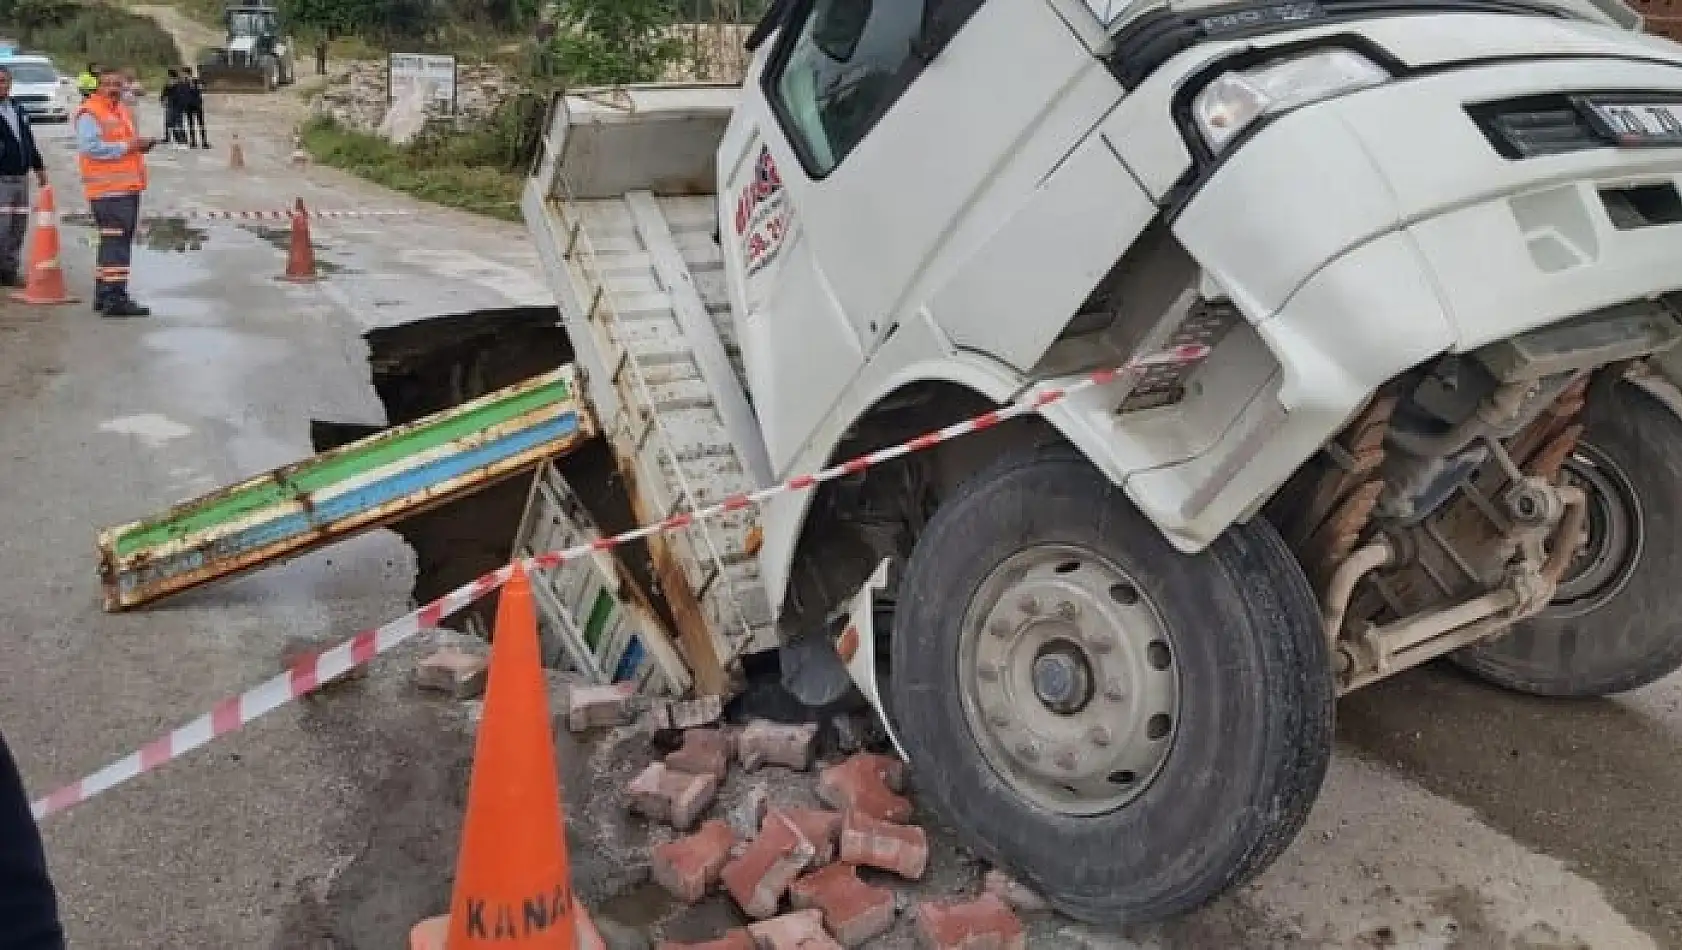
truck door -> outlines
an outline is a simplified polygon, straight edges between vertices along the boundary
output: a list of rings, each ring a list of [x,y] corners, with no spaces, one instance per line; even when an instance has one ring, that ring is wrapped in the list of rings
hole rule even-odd
[[[790,0],[773,45],[744,84],[744,101],[720,152],[725,222],[743,315],[744,353],[775,469],[800,445],[886,334],[911,291],[978,192],[1070,86],[1071,78],[1096,61],[1050,5],[1032,0]],[[799,356],[819,350],[825,357],[798,375],[799,399],[782,399]]]

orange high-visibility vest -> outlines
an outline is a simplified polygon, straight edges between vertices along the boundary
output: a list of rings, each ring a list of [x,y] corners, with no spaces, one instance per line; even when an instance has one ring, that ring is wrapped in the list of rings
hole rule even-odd
[[[109,143],[125,143],[131,145],[131,150],[117,159],[99,160],[85,154],[78,155],[86,199],[91,200],[114,195],[144,192],[148,182],[144,154],[132,147],[139,140],[132,115],[126,107],[112,103],[103,95],[94,95],[85,100],[78,110],[74,122],[84,113],[91,115],[99,122],[101,139]]]

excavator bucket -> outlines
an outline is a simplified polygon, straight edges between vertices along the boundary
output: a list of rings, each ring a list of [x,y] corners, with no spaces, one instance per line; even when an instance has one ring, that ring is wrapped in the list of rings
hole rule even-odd
[[[201,80],[206,91],[214,93],[264,93],[271,90],[265,71],[252,67],[213,66],[200,67]]]

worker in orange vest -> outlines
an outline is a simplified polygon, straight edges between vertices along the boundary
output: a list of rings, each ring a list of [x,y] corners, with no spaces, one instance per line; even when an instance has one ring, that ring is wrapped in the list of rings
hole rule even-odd
[[[147,186],[146,154],[156,146],[158,139],[139,136],[132,112],[123,100],[127,79],[119,70],[108,68],[101,72],[97,93],[87,98],[75,114],[77,148],[84,190],[92,208],[100,236],[95,269],[96,289],[94,309],[106,317],[139,317],[151,314],[129,296],[127,287],[133,242],[138,223],[141,196]]]

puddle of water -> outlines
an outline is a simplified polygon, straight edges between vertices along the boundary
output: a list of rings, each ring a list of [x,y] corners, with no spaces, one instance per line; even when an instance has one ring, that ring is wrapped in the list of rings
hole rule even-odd
[[[142,230],[141,237],[149,250],[181,252],[202,250],[208,239],[208,229],[189,226],[183,218],[167,218],[158,220]]]
[[[202,250],[209,238],[209,230],[189,225],[185,218],[177,217],[146,219],[137,230],[137,243],[150,250],[182,252]],[[65,225],[90,229],[96,227],[96,221],[91,212],[71,212],[60,215],[60,222]],[[97,244],[97,240],[90,236],[81,242],[90,246]]]
[[[258,237],[284,253],[289,253],[291,246],[291,225],[281,228],[271,227],[258,224],[240,224],[240,228]],[[322,252],[326,251],[328,247],[312,239],[310,246],[316,253],[316,269],[321,274],[356,274],[361,272],[322,258]]]

